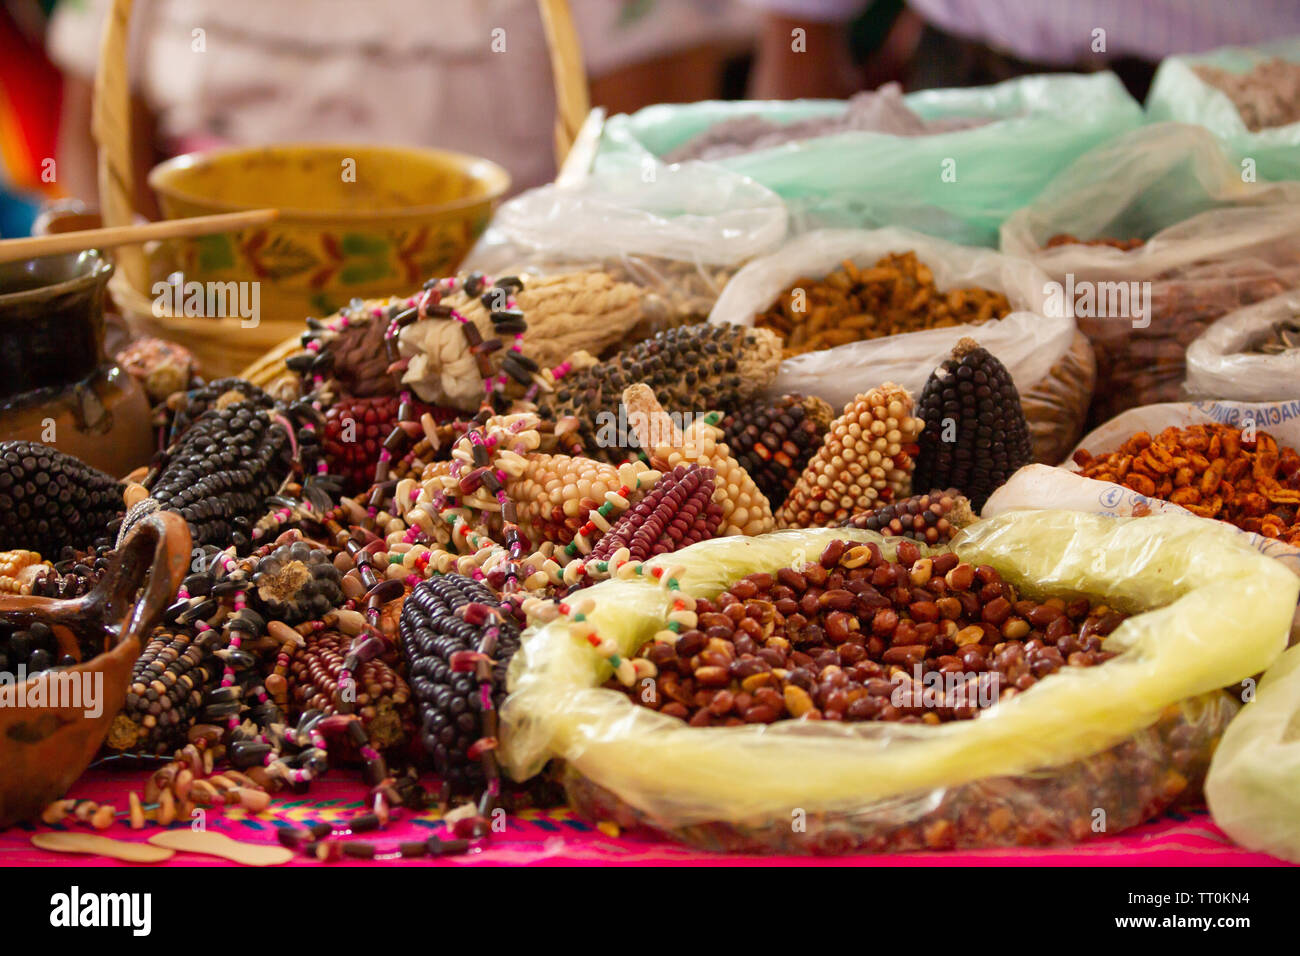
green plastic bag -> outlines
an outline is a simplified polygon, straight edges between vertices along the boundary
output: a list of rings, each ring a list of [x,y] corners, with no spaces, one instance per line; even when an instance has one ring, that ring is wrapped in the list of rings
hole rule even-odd
[[[1001,702],[975,720],[938,725],[788,720],[742,727],[694,728],[600,686],[610,675],[610,665],[562,620],[528,632],[510,668],[510,695],[502,710],[503,765],[520,780],[535,773],[553,756],[565,760],[569,795],[582,809],[715,848],[816,853],[854,846],[875,849],[931,846],[922,835],[931,825],[954,825],[957,845],[1066,841],[1090,836],[1093,808],[1107,811],[1106,833],[1140,822],[1169,802],[1141,805],[1107,783],[1141,765],[1144,784],[1170,771],[1170,747],[1189,746],[1206,755],[1236,706],[1219,690],[1266,668],[1285,647],[1300,581],[1279,564],[1252,551],[1233,531],[1185,515],[1119,519],[1067,511],[1019,511],[974,524],[952,542],[963,561],[994,566],[1024,594],[1092,595],[1131,615],[1106,641],[1120,655],[1097,667],[1060,670],[1024,694]],[[820,529],[708,541],[652,560],[651,567],[678,567],[674,575],[687,595],[711,597],[742,576],[815,559],[833,538],[876,542],[891,556],[898,540],[849,529]],[[587,620],[624,655],[633,653],[662,626],[673,594],[645,578],[602,582],[583,593],[596,602]],[[999,810],[1010,828],[988,835],[979,828]],[[790,827],[804,813],[808,835]],[[1021,821],[1032,821],[1028,837],[1019,832]]]
[[[1203,125],[1220,140],[1238,165],[1245,159],[1254,160],[1257,178],[1279,181],[1300,179],[1300,122],[1253,132],[1248,129],[1236,107],[1227,95],[1201,79],[1191,68],[1198,65],[1212,66],[1234,73],[1246,73],[1262,60],[1274,57],[1300,62],[1300,38],[1290,38],[1249,48],[1228,47],[1201,54],[1173,56],[1163,60],[1155,75],[1146,103],[1147,114],[1150,121],[1170,120]]]
[[[906,105],[923,119],[988,118],[993,121],[968,129],[925,136],[906,137],[867,132],[837,133],[716,160],[715,164],[750,177],[785,198],[797,228],[903,226],[965,244],[995,246],[1000,222],[1031,201],[1054,174],[1085,151],[1141,124],[1142,110],[1112,73],[1086,75],[1046,75],[1025,77],[986,87],[921,91],[905,96]],[[705,102],[683,105],[658,105],[607,120],[595,166],[616,155],[662,156],[720,121],[754,115],[779,123],[835,115],[845,110],[843,102],[806,100],[786,102]]]
[[[1217,824],[1242,846],[1300,862],[1300,646],[1287,651],[1267,672],[1257,688],[1257,696],[1231,724],[1215,754],[1205,788],[1208,805]]]

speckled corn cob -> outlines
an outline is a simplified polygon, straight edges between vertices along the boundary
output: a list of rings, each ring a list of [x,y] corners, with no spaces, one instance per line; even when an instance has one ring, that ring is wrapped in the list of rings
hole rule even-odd
[[[631,451],[621,444],[631,436],[620,435],[612,442],[602,429],[603,422],[617,420],[620,398],[627,387],[640,382],[654,390],[666,408],[679,412],[702,413],[717,410],[727,413],[766,387],[775,377],[781,354],[780,340],[773,332],[736,326],[705,324],[671,329],[625,350],[609,361],[571,371],[555,383],[554,392],[539,399],[539,411],[546,417],[574,416],[579,422],[579,434],[589,455],[613,461],[625,460]]]
[[[957,342],[951,357],[932,373],[921,395],[917,410],[926,423],[916,461],[916,481],[923,487],[955,487],[967,496],[975,510],[982,508],[989,495],[1032,458],[1032,443],[1017,388],[1003,363],[972,339],[966,336]]]
[[[588,458],[559,455],[534,454],[529,456],[522,474],[506,481],[506,495],[516,502],[520,528],[535,542],[550,541],[566,545],[610,493],[617,494],[624,483],[616,466]]]
[[[159,754],[167,753],[185,744],[187,731],[203,712],[205,694],[218,685],[224,668],[212,654],[220,639],[217,631],[210,630],[198,636],[186,632],[157,628],[133,667],[131,680],[123,709],[112,721],[105,745],[109,750]]]
[[[777,524],[784,528],[830,526],[856,513],[909,495],[915,442],[925,424],[912,415],[912,397],[900,386],[888,382],[858,397],[845,408],[844,414],[833,422],[823,442],[778,513]]]
[[[976,519],[968,500],[953,488],[945,491],[935,490],[928,493],[917,495],[858,514],[841,522],[840,526],[876,531],[887,537],[900,536],[932,545],[946,543],[963,527]]]
[[[420,582],[404,602],[400,621],[401,649],[409,664],[410,683],[418,706],[421,742],[435,770],[454,793],[472,792],[485,783],[483,771],[471,751],[484,733],[495,735],[495,711],[505,694],[505,670],[519,646],[520,628],[512,617],[495,624],[471,624],[464,616],[469,604],[499,607],[499,598],[481,584],[460,574],[447,574]],[[474,670],[459,670],[453,658],[459,654],[476,654],[488,629],[495,625],[499,630],[490,655],[493,686],[489,701],[485,701]]]
[[[407,682],[389,663],[377,657],[363,663],[359,672],[352,675],[354,684],[352,701],[343,701],[338,683],[340,674],[354,638],[335,631],[325,631],[308,635],[305,646],[297,651],[289,666],[288,687],[290,702],[290,719],[295,722],[304,710],[319,710],[329,715],[343,712],[356,713],[361,719],[373,747],[383,750],[399,748],[405,745],[414,726],[415,708]]]
[[[658,401],[655,392],[643,382],[628,388],[622,395],[629,425],[635,430],[638,443],[650,456],[652,465],[662,473],[683,464],[696,464],[713,469],[715,476],[715,492],[712,499],[722,507],[722,517],[718,531],[719,536],[736,534],[757,535],[773,530],[774,524],[770,505],[753,480],[731,454],[727,445],[721,440],[722,431],[705,418],[695,418],[683,433]]]
[[[588,559],[609,559],[621,548],[629,548],[629,560],[645,561],[659,554],[670,552],[713,537],[721,522],[722,508],[714,499],[715,477],[713,469],[696,465],[680,465],[663,475],[646,497],[622,516],[598,542]]]
[[[724,438],[738,462],[748,471],[773,508],[779,508],[794,486],[807,463],[820,446],[824,436],[835,416],[832,407],[820,398],[795,395],[782,395],[774,401],[745,405],[729,414],[721,423]]]

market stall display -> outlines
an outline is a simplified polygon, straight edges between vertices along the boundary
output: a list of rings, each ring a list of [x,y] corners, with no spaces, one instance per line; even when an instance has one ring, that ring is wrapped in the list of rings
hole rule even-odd
[[[611,847],[671,863],[713,853],[963,860],[1138,845],[1129,834],[1181,834],[1295,858],[1290,740],[1300,577],[1300,400],[1292,391],[1300,348],[1300,182],[1266,180],[1290,158],[1245,152],[1287,142],[1296,72],[1289,45],[1241,61],[1218,54],[1165,63],[1151,105],[1201,103],[1208,127],[1149,123],[1112,74],[1031,76],[990,87],[906,94],[891,86],[842,102],[694,103],[578,122],[581,76],[562,3],[542,3],[561,98],[559,179],[492,208],[506,185],[491,163],[423,151],[292,145],[181,157],[151,175],[168,215],[271,203],[256,228],[153,248],[117,247],[113,292],[137,335],[104,348],[99,301],[111,270],[95,253],[0,274],[0,310],[16,307],[0,446],[0,705],[0,758],[0,850],[157,865],[192,860],[254,866],[597,859]],[[131,219],[124,57],[103,57],[96,101],[106,222]],[[266,315],[189,315],[193,282],[264,285]],[[99,709],[65,706],[50,690],[83,678],[105,682]],[[120,414],[140,442],[82,441],[87,424]],[[77,432],[39,400],[72,387]],[[107,51],[124,51],[130,3],[117,0]],[[153,407],[136,415],[96,375]],[[149,262],[173,273],[146,297]],[[1226,103],[1241,131],[1210,121]]]

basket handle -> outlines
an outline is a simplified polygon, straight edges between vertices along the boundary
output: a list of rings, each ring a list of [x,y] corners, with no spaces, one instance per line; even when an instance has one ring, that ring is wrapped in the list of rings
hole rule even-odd
[[[568,0],[537,0],[551,60],[556,98],[555,151],[557,169],[562,165],[590,111],[590,97],[580,44]]]
[[[132,225],[136,216],[133,204],[134,184],[131,139],[131,95],[129,79],[129,25],[134,0],[114,0],[102,34],[92,100],[92,133],[98,148],[98,180],[101,220],[104,227]],[[116,249],[113,256],[118,272],[128,284],[137,289],[147,288],[147,266],[143,250],[136,245]]]

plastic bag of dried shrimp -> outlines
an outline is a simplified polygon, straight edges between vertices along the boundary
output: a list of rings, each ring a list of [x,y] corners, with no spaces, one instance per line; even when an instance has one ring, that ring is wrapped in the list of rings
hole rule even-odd
[[[1231,724],[1214,755],[1205,784],[1206,799],[1215,821],[1241,846],[1300,862],[1300,730],[1300,648],[1293,648],[1284,653],[1264,675],[1254,693],[1254,697]]]
[[[1093,428],[1131,407],[1180,400],[1187,346],[1213,321],[1226,313],[1300,286],[1300,247],[1294,239],[1300,220],[1300,183],[1243,182],[1242,171],[1204,129],[1163,122],[1136,130],[1084,155],[1058,175],[1033,203],[1011,216],[1002,226],[1001,252],[1038,264],[1055,283],[1048,310],[1072,315],[1096,350],[1097,376],[1088,424]],[[1121,249],[1108,242],[1133,245]]]
[[[1157,440],[1167,428],[1184,429],[1197,426],[1223,426],[1252,433],[1269,444],[1255,446],[1271,458],[1262,465],[1275,471],[1274,484],[1262,488],[1252,460],[1239,466],[1250,486],[1238,494],[1260,495],[1252,505],[1215,511],[1223,518],[1212,522],[1236,533],[1249,547],[1277,560],[1300,576],[1300,475],[1294,455],[1300,450],[1300,401],[1269,403],[1216,402],[1164,403],[1128,410],[1084,437],[1078,445],[1095,459],[1145,442],[1144,435]],[[1185,481],[1177,472],[1186,462],[1156,464],[1154,471],[1170,474],[1170,484],[1179,483],[1167,500],[1156,496],[1157,485],[1141,470],[1116,462],[1120,481],[1100,480],[1079,474],[1081,466],[1072,459],[1057,469],[1035,464],[1022,468],[989,497],[980,514],[987,518],[1022,508],[1067,508],[1107,515],[1194,514],[1206,520],[1215,495],[1225,500],[1223,488],[1202,494],[1204,472],[1193,463]],[[1278,527],[1292,529],[1281,538],[1253,530],[1270,511],[1280,515]],[[1228,522],[1229,517],[1238,520],[1245,528]]]
[[[1128,616],[1104,641],[1114,656],[1095,666],[1058,669],[1019,695],[1001,698],[973,719],[931,723],[783,719],[770,723],[700,728],[635,702],[627,692],[601,687],[611,674],[611,663],[565,618],[529,630],[510,668],[510,695],[502,711],[504,764],[519,779],[535,773],[551,758],[563,759],[570,799],[586,813],[717,849],[806,853],[1066,842],[1134,826],[1197,788],[1194,772],[1172,752],[1186,745],[1204,762],[1237,704],[1223,689],[1268,666],[1284,648],[1300,580],[1223,528],[1179,515],[1123,520],[1063,510],[1009,514],[969,526],[950,545],[962,562],[991,566],[1023,596],[1095,597]],[[876,542],[887,560],[900,542],[861,530],[821,529],[707,541],[651,561],[676,592],[647,574],[601,583],[584,592],[592,601],[585,624],[629,656],[660,632],[681,595],[710,599],[742,577],[817,561],[831,541]]]
[[[637,334],[643,336],[675,325],[702,320],[732,273],[750,258],[768,252],[784,238],[787,226],[786,206],[774,192],[744,177],[700,162],[668,166],[651,158],[624,157],[576,182],[549,185],[527,191],[503,204],[460,268],[501,275],[519,272],[542,274],[580,270],[605,270],[617,281],[634,283],[653,295],[644,305],[649,317]]]
[[[1184,389],[1189,398],[1260,402],[1276,401],[1300,397],[1300,289],[1230,313],[1214,323],[1189,346],[1187,353],[1187,373]]]
[[[894,381],[918,396],[930,374],[942,363],[958,340],[969,335],[994,354],[1012,373],[1031,429],[1035,460],[1056,463],[1067,454],[1081,433],[1091,394],[1093,374],[1092,352],[1069,318],[1044,316],[1046,276],[1030,264],[988,250],[961,246],[908,230],[891,228],[876,230],[819,230],[793,238],[769,255],[753,260],[733,277],[709,316],[711,322],[753,326],[765,314],[802,317],[785,337],[788,352],[770,392],[817,395],[838,409],[880,381]],[[897,310],[887,301],[860,302],[820,313],[815,286],[842,280],[849,293],[868,281],[879,286],[887,297],[901,300]],[[964,295],[970,304],[955,311],[900,303],[914,296],[913,287],[929,281],[941,294]],[[987,303],[986,291],[1004,299],[1006,315],[981,320],[977,296]],[[878,330],[905,327],[919,329],[880,336]],[[868,323],[862,332],[846,331],[855,319]],[[842,278],[847,263],[855,267],[856,277]],[[814,344],[827,346],[793,354]],[[803,290],[803,303],[791,300]]]

